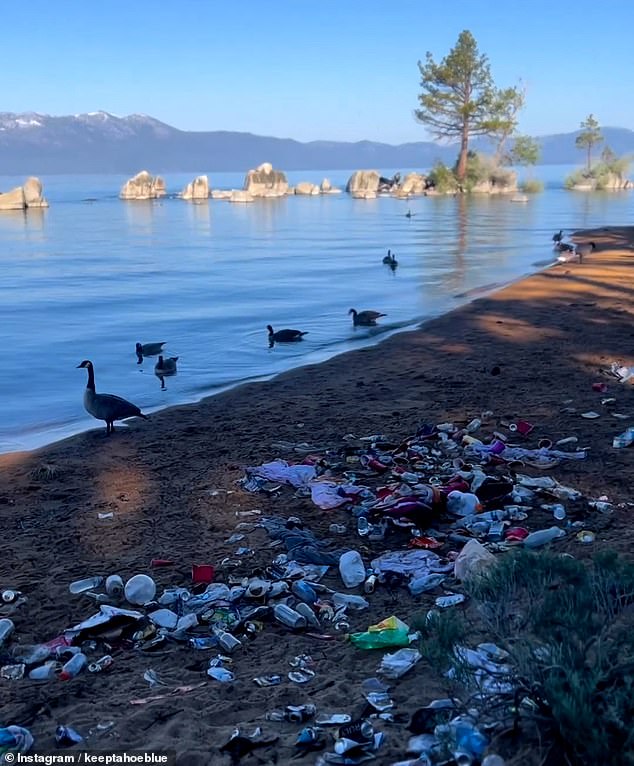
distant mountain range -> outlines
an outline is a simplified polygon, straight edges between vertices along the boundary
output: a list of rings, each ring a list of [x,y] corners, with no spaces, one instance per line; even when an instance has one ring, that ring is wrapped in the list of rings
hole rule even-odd
[[[90,173],[123,173],[132,175],[142,169],[148,169],[151,173],[245,171],[267,161],[280,170],[383,169],[413,168],[428,169],[438,160],[453,164],[457,154],[457,148],[425,141],[394,145],[370,141],[348,142],[327,141],[299,142],[291,139],[260,136],[249,133],[222,131],[197,132],[180,130],[148,116],[137,114],[121,117],[100,111],[72,116],[53,116],[34,113],[0,113],[0,175],[31,175]],[[575,146],[576,132],[539,137],[543,164],[582,164],[585,156]],[[601,129],[607,143],[617,155],[634,152],[634,130],[607,127]]]

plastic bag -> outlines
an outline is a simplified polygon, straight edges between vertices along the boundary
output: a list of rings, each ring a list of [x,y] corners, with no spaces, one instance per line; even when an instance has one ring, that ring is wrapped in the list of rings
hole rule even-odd
[[[393,646],[409,646],[409,627],[394,615],[375,625],[371,625],[365,633],[355,633],[350,635],[350,641],[360,648],[365,649],[383,648]]]
[[[495,556],[491,553],[480,543],[474,539],[467,542],[460,552],[455,562],[454,573],[456,579],[463,581],[475,575],[481,574],[489,568],[495,561]]]
[[[378,673],[391,679],[395,679],[399,678],[409,671],[420,660],[422,655],[415,649],[409,648],[403,648],[391,654],[387,654],[383,657],[378,670]]]

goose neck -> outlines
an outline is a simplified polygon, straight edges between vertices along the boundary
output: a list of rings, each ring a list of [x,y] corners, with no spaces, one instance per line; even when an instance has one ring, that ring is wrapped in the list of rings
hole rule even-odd
[[[94,370],[92,366],[87,367],[88,376],[87,389],[91,390],[91,391],[95,392]]]

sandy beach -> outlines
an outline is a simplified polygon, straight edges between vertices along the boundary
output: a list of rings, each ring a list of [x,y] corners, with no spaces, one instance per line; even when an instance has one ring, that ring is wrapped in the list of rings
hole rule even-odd
[[[147,422],[135,419],[108,438],[100,422],[93,430],[33,452],[0,455],[0,587],[21,590],[29,601],[12,615],[16,628],[14,643],[46,642],[97,611],[88,599],[68,594],[69,582],[92,575],[151,573],[159,587],[189,586],[192,563],[215,564],[222,579],[221,563],[238,545],[226,542],[240,521],[237,511],[260,509],[264,515],[298,516],[319,537],[328,537],[332,522],[348,524],[349,534],[332,539],[333,551],[355,546],[368,560],[385,546],[358,540],[346,510],[322,511],[287,488],[274,498],[244,491],[238,483],[246,467],[293,455],[273,446],[282,441],[337,448],[345,435],[384,434],[399,442],[424,423],[467,422],[489,409],[494,415],[483,431],[491,434],[501,420],[525,419],[536,426],[526,444],[575,436],[589,451],[586,460],[566,461],[546,473],[594,498],[606,494],[614,503],[633,501],[633,449],[613,449],[612,438],[634,422],[634,388],[604,374],[613,362],[634,366],[634,229],[613,227],[577,234],[576,241],[596,241],[597,251],[586,260],[552,267],[378,345],[286,373],[270,381],[245,385],[201,402],[156,413]],[[360,681],[374,675],[381,655],[358,650],[338,635],[333,641],[296,635],[273,622],[233,657],[236,682],[225,686],[206,677],[208,653],[172,643],[152,654],[123,648],[113,651],[114,665],[108,674],[82,674],[68,683],[1,680],[0,722],[29,727],[40,750],[53,748],[56,725],[71,725],[85,735],[100,723],[115,722],[106,735],[89,739],[89,748],[112,749],[137,748],[177,750],[181,764],[230,763],[218,750],[237,725],[279,735],[276,746],[256,752],[262,763],[289,763],[299,726],[264,721],[265,711],[290,704],[315,703],[320,711],[359,714],[363,708]],[[392,687],[392,696],[404,720],[385,727],[387,739],[375,763],[389,764],[405,757],[407,715],[445,692],[433,670],[422,664]],[[434,596],[412,597],[402,588],[396,598],[380,589],[370,597],[370,610],[350,613],[351,630],[357,631],[394,613],[402,619],[433,604]],[[591,549],[566,538],[561,548],[581,557],[606,547],[629,552],[634,536],[627,509],[596,519],[597,538]],[[252,683],[255,676],[289,672],[289,660],[305,652],[314,657],[316,677],[304,687],[285,681],[279,686],[263,689]],[[242,575],[269,564],[277,552],[262,529],[255,529],[242,543],[257,551],[234,571]],[[142,705],[130,702],[185,685],[201,687]],[[152,667],[167,685],[150,690],[142,674]],[[151,559],[170,559],[174,566],[150,569]],[[335,567],[323,582],[342,587]],[[85,377],[78,370],[77,398],[80,405]],[[596,393],[591,385],[606,381],[609,394]],[[591,421],[580,416],[592,409],[601,415]],[[612,406],[601,405],[603,395],[617,398]],[[615,419],[614,412],[632,416],[626,420]],[[315,763],[314,753],[299,762]]]

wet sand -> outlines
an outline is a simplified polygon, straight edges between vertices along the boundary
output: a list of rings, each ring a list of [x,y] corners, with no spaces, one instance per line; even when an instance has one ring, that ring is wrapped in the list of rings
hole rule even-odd
[[[134,420],[108,438],[103,426],[33,452],[0,455],[0,587],[22,590],[29,602],[14,614],[17,641],[29,644],[48,640],[97,611],[88,599],[68,594],[68,582],[89,575],[152,573],[160,586],[189,585],[192,562],[218,564],[238,547],[226,542],[238,521],[235,512],[257,508],[270,515],[297,515],[319,536],[327,536],[330,523],[351,523],[347,511],[323,511],[286,489],[278,498],[244,492],[237,484],[245,467],[285,455],[271,445],[283,441],[339,446],[343,436],[383,433],[398,439],[411,435],[422,422],[466,422],[490,409],[496,419],[525,419],[535,424],[530,446],[543,436],[554,440],[573,435],[590,451],[586,461],[565,461],[549,473],[594,498],[606,493],[612,501],[633,501],[634,451],[613,449],[612,437],[634,422],[634,386],[613,381],[600,372],[615,361],[634,366],[634,229],[613,227],[581,234],[576,241],[595,240],[598,251],[583,262],[556,266],[371,348],[346,353],[321,364],[284,373],[271,381],[249,384],[195,404],[162,411],[148,421]],[[359,713],[364,706],[359,683],[376,672],[380,656],[359,651],[340,639],[328,641],[288,633],[280,625],[269,626],[234,657],[235,683],[224,686],[205,676],[208,653],[172,645],[156,654],[114,651],[115,663],[109,674],[83,674],[68,683],[1,680],[0,724],[17,723],[32,729],[38,750],[51,749],[56,725],[72,725],[85,735],[100,722],[115,722],[107,736],[90,738],[89,748],[176,749],[183,764],[229,763],[217,750],[237,724],[281,735],[275,750],[261,752],[262,763],[288,763],[299,726],[264,722],[266,709],[313,701],[321,711]],[[409,713],[445,692],[430,669],[421,666],[393,686],[398,713]],[[406,620],[413,610],[430,608],[434,596],[414,600],[402,589],[396,599],[381,590],[371,597],[371,610],[351,614],[353,632],[394,613]],[[254,676],[289,672],[288,660],[306,651],[316,660],[316,678],[304,687],[287,682],[269,689],[256,687]],[[629,552],[634,536],[626,510],[603,519],[593,550],[608,546]],[[152,667],[170,687],[206,682],[199,690],[136,706],[129,701],[165,691],[165,687],[150,691],[142,673]],[[257,554],[242,563],[241,574],[269,563],[277,551],[265,548],[269,538],[259,529],[244,540]],[[408,734],[403,723],[386,728],[388,740],[376,763],[390,763],[403,757]],[[367,558],[383,550],[380,542],[363,546],[353,533],[333,540],[334,547],[357,547]],[[603,406],[591,383],[607,381],[614,406]],[[172,559],[173,567],[149,570],[152,558]],[[579,417],[587,409],[601,413],[594,421]],[[338,573],[324,581],[340,588]],[[614,411],[632,416],[624,421],[613,417]],[[314,763],[314,754],[299,762]],[[83,381],[77,381],[80,403]]]

